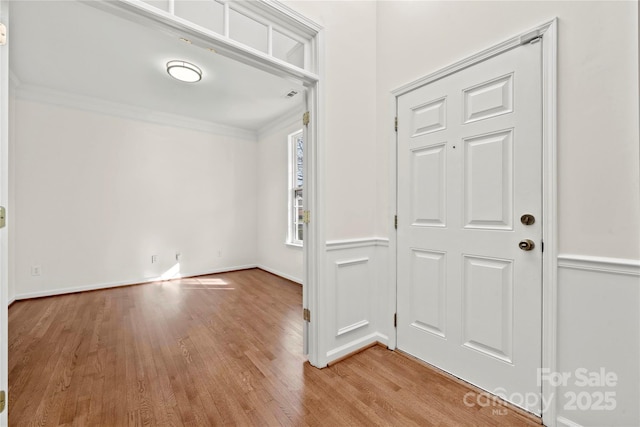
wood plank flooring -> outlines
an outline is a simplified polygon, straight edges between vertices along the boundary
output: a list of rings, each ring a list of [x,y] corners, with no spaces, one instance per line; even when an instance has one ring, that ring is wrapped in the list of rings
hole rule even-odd
[[[537,424],[518,413],[502,406],[466,406],[463,402],[467,387],[396,352],[375,346],[322,370],[309,366],[302,355],[301,286],[262,271],[255,269],[229,273],[16,302],[9,308],[9,421],[11,426],[193,426],[226,425],[251,426],[300,425],[319,426],[368,425],[425,426],[485,425],[524,426]]]

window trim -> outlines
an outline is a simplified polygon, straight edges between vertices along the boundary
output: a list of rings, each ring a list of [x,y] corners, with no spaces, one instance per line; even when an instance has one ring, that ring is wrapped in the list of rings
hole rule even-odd
[[[298,138],[303,136],[303,128],[289,134],[287,138],[288,164],[288,178],[287,190],[288,194],[287,201],[288,199],[287,209],[288,213],[287,218],[287,228],[286,245],[301,248],[304,246],[304,239],[297,239],[297,232],[298,226],[302,223],[295,219],[300,217],[296,213],[296,200],[295,193],[300,190],[304,193],[304,181],[301,187],[296,185],[297,165],[296,146],[296,142]],[[301,203],[301,208],[304,209],[304,197]],[[303,154],[304,157],[304,149]]]

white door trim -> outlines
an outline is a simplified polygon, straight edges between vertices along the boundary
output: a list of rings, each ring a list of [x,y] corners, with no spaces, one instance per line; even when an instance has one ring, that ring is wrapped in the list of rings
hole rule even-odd
[[[8,425],[9,396],[8,379],[8,312],[9,272],[9,239],[8,226],[0,230],[0,323],[0,390],[4,390],[6,394],[6,407],[0,415],[0,426]],[[8,158],[9,148],[9,48],[8,43],[0,48],[0,169],[0,204],[8,210],[7,224],[11,224],[11,215],[9,199],[9,163]],[[9,5],[7,0],[0,0],[0,20],[7,28],[7,33],[10,29],[9,20]],[[7,42],[11,35],[7,34]]]
[[[548,369],[552,372],[556,372],[557,290],[557,123],[557,33],[558,20],[556,18],[471,56],[391,91],[389,124],[393,124],[397,115],[397,103],[399,97],[411,91],[516,47],[542,35],[543,145],[543,234],[544,250],[543,254],[542,319],[542,368]],[[395,312],[397,301],[397,233],[394,227],[394,218],[397,213],[397,134],[392,126],[390,132],[390,224],[391,230],[389,242],[390,252],[389,275],[390,283],[396,287],[388,307]],[[542,420],[546,426],[556,426],[556,389],[545,381],[542,385],[543,402],[551,402],[547,407],[543,407]],[[397,329],[389,340],[389,349],[395,349],[397,344]]]
[[[276,0],[258,0],[253,6],[258,8],[264,13],[290,23],[298,29],[310,35],[308,61],[314,68],[314,72],[299,68],[221,35],[154,7],[140,0],[95,0],[86,4],[135,20],[140,25],[174,32],[183,36],[187,36],[193,41],[215,48],[217,53],[270,73],[303,84],[307,90],[307,108],[310,114],[310,122],[308,126],[305,155],[305,165],[308,170],[306,177],[305,194],[306,209],[310,210],[312,220],[305,230],[304,261],[304,305],[311,310],[312,316],[308,331],[308,359],[312,365],[321,367],[326,365],[325,358],[318,355],[327,353],[319,331],[320,315],[318,286],[322,281],[323,269],[318,267],[324,265],[325,254],[324,247],[324,185],[323,132],[324,120],[322,116],[324,105],[324,88],[321,84],[323,71],[323,27]],[[6,350],[7,344],[6,337],[3,337],[2,348]],[[6,284],[2,284],[0,296],[4,294]],[[299,318],[302,322],[302,311]]]

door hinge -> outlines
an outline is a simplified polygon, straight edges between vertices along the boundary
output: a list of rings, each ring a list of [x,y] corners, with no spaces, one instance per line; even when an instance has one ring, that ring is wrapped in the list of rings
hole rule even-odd
[[[310,211],[306,210],[303,213],[303,223],[305,224],[309,224],[310,222]]]
[[[303,121],[303,126],[308,126],[308,125],[310,121],[310,113],[308,111],[303,114],[302,122]]]
[[[395,120],[394,126],[395,128],[395,132],[399,131],[398,130],[398,118],[396,115]]]
[[[4,410],[6,405],[6,393],[3,389],[1,392],[0,390],[0,412],[1,414]]]
[[[303,319],[308,322],[310,322],[311,318],[311,314],[309,309],[308,308],[304,308],[303,311]]]
[[[397,231],[398,225],[398,217],[399,216],[395,215],[394,220],[394,227]]]
[[[4,228],[6,224],[6,209],[2,206],[0,206],[0,228]]]
[[[520,43],[521,45],[528,44],[533,44],[541,40],[542,39],[542,35],[539,30],[535,30],[531,32],[524,35],[520,37]]]
[[[541,252],[544,252],[544,241],[541,241]]]
[[[7,33],[6,27],[4,24],[0,23],[0,46],[2,46],[6,45],[6,41]]]
[[[394,323],[394,327],[397,327],[397,313],[394,313],[394,317],[393,321]]]

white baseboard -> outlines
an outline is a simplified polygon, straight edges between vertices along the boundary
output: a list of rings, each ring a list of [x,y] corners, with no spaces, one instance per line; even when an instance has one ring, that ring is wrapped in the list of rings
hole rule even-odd
[[[395,348],[390,348],[389,345],[390,341],[388,336],[379,332],[376,333],[377,337],[377,340],[379,343],[384,345],[393,350]]]
[[[380,334],[376,333],[372,333],[349,343],[334,349],[333,349],[326,353],[327,363],[330,363],[345,356],[355,352],[367,346],[375,343],[380,341]]]
[[[72,293],[97,290],[139,284],[151,283],[160,281],[213,274],[256,268],[254,263],[249,265],[244,265],[221,268],[197,272],[191,272],[182,274],[178,274],[170,278],[162,278],[158,277],[138,279],[133,279],[122,281],[106,283],[100,283],[75,287],[61,288],[20,294],[16,294],[14,301],[67,294]]]
[[[556,427],[583,427],[583,426],[570,420],[566,418],[558,416],[556,421],[557,421]]]
[[[10,305],[13,304],[16,300],[16,298],[13,298],[8,301],[8,306],[12,306]]]
[[[303,284],[303,280],[299,278],[279,271],[259,264],[259,265],[255,266],[260,269],[275,275],[286,279],[292,281],[301,285]]]

